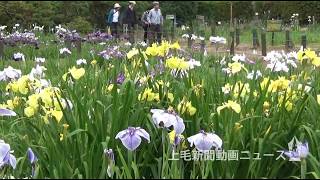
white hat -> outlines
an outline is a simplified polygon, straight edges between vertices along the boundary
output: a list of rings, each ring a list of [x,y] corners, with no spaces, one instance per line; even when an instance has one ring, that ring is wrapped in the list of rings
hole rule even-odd
[[[158,1],[154,1],[153,4],[154,5],[159,4],[159,2]]]
[[[114,8],[120,8],[121,7],[120,4],[116,3],[114,4]]]
[[[136,2],[134,1],[129,1],[130,4],[134,4],[135,6]]]

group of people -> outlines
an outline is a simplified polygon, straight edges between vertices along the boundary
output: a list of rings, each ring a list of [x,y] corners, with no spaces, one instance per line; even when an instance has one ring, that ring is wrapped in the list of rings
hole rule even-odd
[[[135,10],[136,1],[129,1],[128,7],[123,13],[122,18],[122,22],[120,25],[120,12],[121,6],[117,3],[114,4],[114,8],[110,10],[107,16],[107,23],[110,28],[112,36],[116,39],[120,39],[120,35],[119,28],[123,25],[124,33],[128,35],[128,39],[130,43],[134,43],[134,33],[135,25],[138,24],[137,16]],[[162,34],[161,32],[161,28],[163,24],[163,17],[160,8],[159,2],[153,2],[153,7],[144,12],[141,18],[141,24],[144,30],[144,42],[154,43],[156,38],[158,43],[160,43]]]

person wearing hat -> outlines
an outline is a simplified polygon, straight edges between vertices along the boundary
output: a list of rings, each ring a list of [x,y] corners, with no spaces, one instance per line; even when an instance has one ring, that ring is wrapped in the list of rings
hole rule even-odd
[[[161,31],[161,27],[163,24],[163,17],[159,6],[159,2],[155,1],[154,3],[153,1],[153,9],[151,9],[148,15],[148,22],[150,25],[150,43],[154,43],[155,41],[155,37],[157,34],[157,41],[160,45],[161,41],[161,35],[162,37]]]
[[[119,39],[119,35],[118,31],[119,21],[120,11],[119,11],[121,7],[120,4],[116,3],[114,4],[114,8],[110,10],[108,17],[108,23],[110,27],[111,31],[111,35],[117,39]]]
[[[128,27],[129,35],[129,41],[131,44],[134,43],[134,27],[137,23],[137,19],[135,10],[134,9],[135,4],[136,6],[136,2],[134,1],[129,1],[129,5],[124,14],[123,20],[123,24],[127,26]]]

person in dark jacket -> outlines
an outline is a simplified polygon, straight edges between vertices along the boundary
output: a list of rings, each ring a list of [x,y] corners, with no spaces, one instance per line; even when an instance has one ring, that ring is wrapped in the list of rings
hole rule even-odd
[[[144,31],[144,42],[147,43],[148,33],[149,26],[148,17],[151,8],[148,9],[150,10],[145,11],[142,16],[141,19],[142,24]]]
[[[117,3],[113,6],[115,7],[109,11],[111,12],[109,12],[107,22],[110,27],[111,31],[111,35],[117,39],[119,39],[119,35],[118,31],[119,21],[120,11],[119,11],[121,6]]]
[[[126,11],[125,12],[123,19],[123,23],[126,27],[127,26],[129,33],[129,41],[131,44],[134,43],[134,27],[137,23],[137,18],[136,13],[134,9],[134,7],[136,3],[135,1],[129,1],[129,5]]]

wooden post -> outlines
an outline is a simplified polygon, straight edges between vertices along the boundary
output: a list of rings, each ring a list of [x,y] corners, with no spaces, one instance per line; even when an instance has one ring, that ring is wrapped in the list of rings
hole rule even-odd
[[[34,45],[35,47],[35,49],[39,49],[39,43],[38,43]]]
[[[81,40],[77,40],[75,43],[77,50],[77,51],[80,56],[81,52]]]
[[[293,48],[291,47],[290,36],[290,32],[291,31],[287,30],[286,29],[285,34],[286,39],[285,46],[286,51],[289,51],[290,48]]]
[[[316,17],[312,16],[312,24],[315,25],[315,18]]]
[[[0,41],[0,58],[1,60],[4,56],[4,43],[1,39]]]
[[[274,32],[272,32],[272,38],[271,45],[274,46]]]
[[[230,55],[234,55],[235,54],[234,51],[234,32],[233,29],[230,33],[231,40],[230,47]]]
[[[170,39],[170,33],[169,29],[167,29],[165,30],[166,38],[165,38],[168,42]]]
[[[236,28],[236,33],[235,31],[236,35],[236,45],[237,47],[240,43],[240,29],[238,28]]]
[[[188,44],[188,48],[191,48],[192,44],[191,35],[191,33],[189,33]]]
[[[214,23],[217,23],[213,20],[211,23],[211,35],[214,36],[215,36],[216,32],[216,24]]]
[[[257,29],[254,28],[252,31],[253,39],[253,48],[256,49],[257,49],[258,45],[258,41],[257,43],[258,40]]]
[[[128,24],[123,24],[123,33],[125,36],[126,38],[128,35]]]
[[[164,40],[168,40],[167,37],[167,29],[166,31],[167,27],[167,25],[165,22],[163,25],[163,28],[161,28],[161,33]],[[157,37],[155,32],[152,33],[154,33],[153,36],[154,37],[151,36],[153,40],[155,42],[157,42]]]
[[[171,14],[172,15],[166,15],[165,22],[165,28],[163,29],[166,29],[168,37],[166,38],[169,42],[170,38],[172,42],[173,40],[174,42],[175,36],[175,32],[174,32],[175,30],[176,16]],[[170,26],[170,30],[169,28]]]
[[[192,36],[193,27],[191,24],[191,28],[190,26],[188,34],[189,35],[188,42],[188,48],[191,48],[192,44],[191,36]]]
[[[67,40],[65,40],[65,44],[66,48],[68,48],[71,52],[71,41]]]
[[[305,34],[304,33],[301,37],[301,44],[304,50],[305,48],[306,50],[307,38]]]
[[[201,40],[201,45],[200,43],[201,50],[202,55],[203,54],[205,49],[205,40]]]
[[[234,3],[230,2],[230,28],[232,28],[232,24],[233,14],[233,4]]]
[[[266,54],[266,35],[265,31],[262,31],[261,36],[261,44],[262,56],[266,56],[267,52]]]
[[[171,41],[173,42],[175,38],[175,20],[172,20],[171,34]]]

